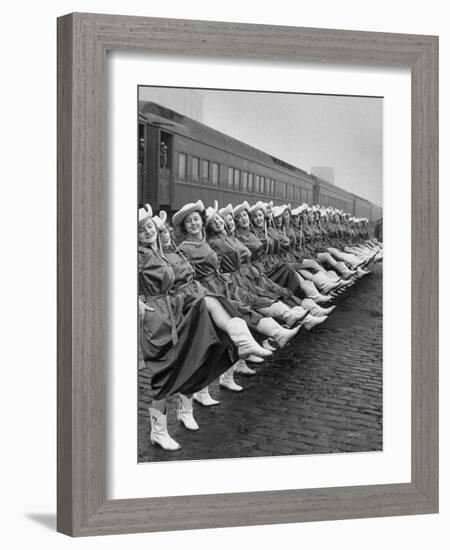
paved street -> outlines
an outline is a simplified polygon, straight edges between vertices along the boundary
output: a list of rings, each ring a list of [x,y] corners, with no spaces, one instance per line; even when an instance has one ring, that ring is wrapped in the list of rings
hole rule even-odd
[[[145,370],[140,379],[139,424],[139,461],[155,461],[329,453],[382,450],[382,265],[371,266],[372,273],[361,280],[336,301],[337,308],[325,323],[311,332],[302,329],[293,342],[285,349],[275,353],[274,357],[257,367],[257,375],[252,377],[236,376],[236,380],[244,386],[244,391],[238,394],[218,387],[217,382],[210,387],[211,394],[221,402],[219,406],[206,408],[195,404],[195,417],[200,426],[199,432],[188,432],[175,418],[176,400],[172,397],[169,407],[169,432],[182,446],[181,450],[170,453],[149,444],[150,423],[148,413],[148,399],[145,395]]]

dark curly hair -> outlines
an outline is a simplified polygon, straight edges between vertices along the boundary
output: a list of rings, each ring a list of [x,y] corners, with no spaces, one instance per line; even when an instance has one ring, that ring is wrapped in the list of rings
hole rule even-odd
[[[200,214],[202,222],[203,229],[206,229],[206,211],[204,210],[200,211],[195,211],[198,212]],[[179,226],[182,233],[183,233],[186,237],[187,233],[185,226],[185,220],[187,216],[183,219],[183,220]]]

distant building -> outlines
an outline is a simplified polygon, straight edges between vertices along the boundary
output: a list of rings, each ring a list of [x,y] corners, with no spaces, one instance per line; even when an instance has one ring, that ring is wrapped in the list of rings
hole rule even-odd
[[[182,114],[199,122],[203,122],[203,118],[204,100],[202,95],[198,92],[194,90],[182,89],[177,88],[147,87],[143,86],[139,88],[139,101],[151,101]]]
[[[317,166],[311,168],[311,174],[314,175],[319,178],[328,182],[329,183],[334,184],[335,182],[335,177],[334,168],[327,166]]]

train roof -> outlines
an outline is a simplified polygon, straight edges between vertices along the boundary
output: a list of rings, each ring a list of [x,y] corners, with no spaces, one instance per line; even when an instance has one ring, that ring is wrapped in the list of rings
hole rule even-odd
[[[291,173],[309,180],[312,185],[313,182],[309,173],[278,158],[262,151],[248,144],[223,133],[195,120],[153,102],[139,101],[139,111],[140,115],[145,117],[147,121],[171,132],[191,139],[199,141],[241,157],[250,158],[255,161],[278,170],[282,169],[286,173]]]

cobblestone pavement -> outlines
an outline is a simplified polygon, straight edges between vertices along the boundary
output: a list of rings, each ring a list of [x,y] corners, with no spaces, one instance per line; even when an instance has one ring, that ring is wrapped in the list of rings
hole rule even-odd
[[[236,376],[236,381],[244,386],[244,392],[236,393],[220,388],[216,381],[210,388],[211,395],[220,400],[220,406],[206,408],[195,403],[195,417],[200,426],[198,432],[189,432],[175,419],[176,399],[172,397],[169,404],[169,433],[183,446],[178,452],[167,452],[150,444],[149,433],[148,399],[145,395],[145,375],[140,376],[139,429],[139,462],[156,461],[310,454],[382,450],[382,266],[371,266],[372,273],[357,282],[350,290],[336,299],[336,309],[324,324],[309,332],[302,329],[288,347],[275,353],[272,358],[256,368],[257,374],[252,377]]]

